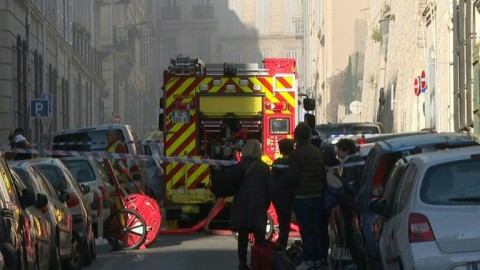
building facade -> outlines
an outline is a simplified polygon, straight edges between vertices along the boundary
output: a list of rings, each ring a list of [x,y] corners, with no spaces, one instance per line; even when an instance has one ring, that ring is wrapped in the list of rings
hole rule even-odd
[[[303,73],[303,58],[302,45],[303,36],[302,3],[296,0],[284,0],[280,1],[266,0],[238,0],[218,1],[200,0],[194,1],[162,0],[160,5],[158,29],[160,35],[162,68],[167,68],[171,59],[180,54],[194,58],[198,58],[211,63],[257,63],[262,64],[262,59],[266,57],[289,57],[297,59],[298,73]]]
[[[88,14],[93,8],[94,1],[82,1],[82,5],[78,6],[78,1],[66,0],[6,0],[0,2],[0,52],[5,60],[1,63],[0,112],[0,142],[6,145],[8,135],[14,128],[19,127],[23,128],[29,140],[35,143],[39,143],[48,139],[50,131],[79,126],[100,121],[100,115],[101,105],[90,101],[96,98],[103,87],[103,82],[99,68],[101,64],[97,52],[91,45],[90,40],[85,37],[80,41],[78,37],[79,32],[74,23],[76,18],[81,19],[80,13]],[[87,19],[94,22],[82,27],[84,33],[95,27],[95,20]]]
[[[466,130],[478,134],[479,116],[479,94],[478,43],[479,19],[479,2],[466,0],[450,1],[377,1],[371,0],[369,12],[369,37],[366,44],[366,54],[363,96],[364,111],[363,120],[373,120],[391,123],[390,129],[395,132],[425,129],[433,129],[439,131],[451,131]]]
[[[317,123],[334,123],[346,121],[357,121],[362,113],[361,109],[352,112],[349,105],[356,101],[361,101],[363,70],[365,54],[365,44],[367,32],[367,19],[368,1],[328,0],[312,0],[306,4],[309,30],[308,47],[315,50],[308,58],[311,66],[307,71],[309,84],[312,88],[314,97],[317,101]]]

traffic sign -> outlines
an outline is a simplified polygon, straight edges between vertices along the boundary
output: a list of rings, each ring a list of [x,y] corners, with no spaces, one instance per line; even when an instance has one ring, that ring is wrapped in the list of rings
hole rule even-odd
[[[417,78],[415,78],[414,83],[414,92],[416,96],[419,96],[420,92],[419,85],[419,79]]]
[[[421,91],[425,90],[427,85],[426,84],[426,76],[425,71],[422,71],[420,81],[421,90],[423,90]]]
[[[30,116],[33,118],[44,117],[48,117],[50,116],[49,107],[49,101],[46,99],[33,99],[31,100],[30,111]]]
[[[357,114],[361,112],[362,110],[362,103],[360,101],[354,100],[356,101],[352,101],[349,106],[350,111],[354,114]]]

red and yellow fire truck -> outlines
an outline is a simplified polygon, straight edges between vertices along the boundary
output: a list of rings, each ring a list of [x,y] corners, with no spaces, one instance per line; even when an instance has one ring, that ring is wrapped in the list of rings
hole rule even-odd
[[[179,57],[171,60],[171,64],[164,74],[163,97],[161,101],[160,129],[164,132],[164,154],[168,157],[208,158],[215,160],[235,160],[234,153],[250,138],[258,139],[262,144],[265,161],[270,164],[279,154],[277,142],[284,138],[291,138],[299,117],[298,100],[299,96],[298,91],[295,59],[285,58],[265,58],[263,68],[256,64],[205,64],[202,60],[185,57]],[[167,220],[190,216],[202,217],[208,212],[216,199],[208,189],[211,175],[211,164],[201,164],[168,162],[164,163],[165,183],[165,202],[167,213]]]

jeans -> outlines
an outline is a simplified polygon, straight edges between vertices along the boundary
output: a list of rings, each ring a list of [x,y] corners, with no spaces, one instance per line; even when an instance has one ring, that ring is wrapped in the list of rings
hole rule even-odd
[[[299,226],[303,248],[303,257],[304,261],[319,261],[327,259],[328,251],[328,243],[329,239],[328,232],[328,213],[324,210],[322,197],[314,197],[310,198],[295,199],[294,207],[295,215]]]

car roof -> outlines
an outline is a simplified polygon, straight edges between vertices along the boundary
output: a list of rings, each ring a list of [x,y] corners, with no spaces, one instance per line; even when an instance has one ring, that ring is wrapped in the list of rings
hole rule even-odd
[[[334,123],[322,124],[318,124],[315,126],[316,128],[327,127],[353,126],[379,126],[383,127],[383,124],[380,122],[348,122],[344,123]]]
[[[457,145],[459,146],[469,144],[475,145],[479,145],[480,141],[470,134],[464,133],[453,132],[451,133],[427,133],[419,135],[406,136],[389,139],[377,142],[374,148],[382,148],[387,149],[391,151],[400,151],[404,149],[411,149],[423,145],[428,145],[439,144],[443,143],[453,146]]]
[[[419,163],[423,165],[427,164],[432,164],[432,165],[440,163],[471,158],[475,158],[480,160],[480,146],[470,146],[472,147],[456,148],[424,153],[411,156],[409,161],[412,162]]]
[[[119,129],[126,127],[126,128],[130,128],[130,126],[125,124],[104,124],[100,125],[96,125],[79,128],[75,128],[62,130],[50,133],[54,136],[65,134],[81,132],[85,132],[97,130]]]

